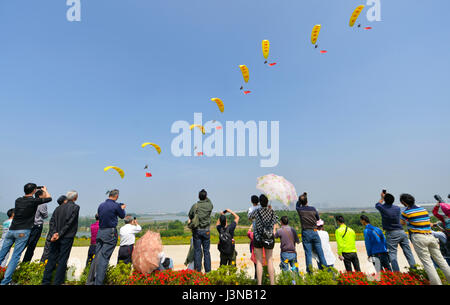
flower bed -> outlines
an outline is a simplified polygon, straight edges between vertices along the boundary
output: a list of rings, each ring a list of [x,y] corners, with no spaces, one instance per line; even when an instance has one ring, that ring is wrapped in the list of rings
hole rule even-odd
[[[429,281],[427,279],[418,277],[411,273],[406,273],[387,271],[382,271],[380,275],[380,280],[369,279],[365,273],[359,272],[340,272],[337,281],[338,285],[429,285]],[[376,276],[373,273],[372,277]]]
[[[105,285],[255,285],[256,281],[247,271],[246,265],[238,266],[223,266],[206,274],[192,270],[173,271],[175,270],[157,271],[150,274],[143,274],[133,270],[131,264],[120,263],[114,266],[109,266],[105,279]],[[430,285],[426,272],[418,265],[416,269],[411,269],[407,272],[396,272],[382,271],[377,280],[375,274],[370,275],[360,272],[339,272],[333,268],[322,270],[315,270],[310,274],[306,274],[288,271],[282,272],[276,275],[276,285],[403,285]],[[40,285],[45,267],[45,263],[33,262],[19,264],[12,278],[13,282],[20,285]],[[88,264],[79,280],[66,281],[65,285],[85,285],[89,268]],[[268,285],[269,281],[267,271],[265,271],[263,277],[263,285]],[[438,270],[443,284],[448,285],[442,272]],[[0,280],[2,280],[6,269],[0,267]],[[67,274],[71,272],[69,267]]]
[[[174,270],[166,270],[164,271],[156,271],[150,274],[145,274],[135,271],[131,275],[126,282],[125,285],[210,285],[210,282],[207,276],[203,273],[192,270],[172,271]]]

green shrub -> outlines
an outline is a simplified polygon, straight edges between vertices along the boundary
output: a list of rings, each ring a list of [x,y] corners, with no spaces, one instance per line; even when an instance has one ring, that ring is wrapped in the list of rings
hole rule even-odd
[[[223,265],[216,270],[209,272],[207,275],[210,281],[210,284],[215,285],[252,285],[256,283],[247,273],[245,269],[239,269],[235,266],[229,265]]]
[[[321,270],[312,269],[312,273],[303,275],[303,273],[298,273],[290,271],[283,271],[277,276],[276,281],[276,285],[337,285],[336,279],[339,274],[337,270],[333,268],[329,268]]]
[[[132,264],[126,264],[121,261],[117,264],[118,265],[108,267],[104,282],[105,285],[125,285],[127,282],[132,272]]]
[[[339,274],[339,272],[334,268],[326,268],[321,270],[313,269],[311,274],[305,274],[304,279],[305,285],[337,285],[337,283],[336,279]]]
[[[178,229],[174,230],[171,229],[167,230],[160,231],[160,236],[163,237],[179,236],[183,236],[184,234],[184,230],[182,229]]]
[[[181,221],[177,220],[169,222],[168,227],[169,230],[179,230],[183,231],[184,229],[184,225]]]
[[[76,285],[85,285],[87,282],[88,277],[91,264],[90,261],[87,266],[85,266],[81,275],[80,276],[79,280],[74,283]]]
[[[17,267],[15,271],[12,276],[12,281],[19,285],[41,285],[45,268],[45,264],[37,262],[21,262]]]
[[[427,274],[424,269],[421,265],[416,264],[414,269],[410,267],[406,268],[408,269],[408,273],[418,280],[424,282],[429,282],[429,279]],[[444,274],[441,269],[437,268],[436,270],[440,278],[443,285],[449,285],[450,283],[448,283],[446,279]]]
[[[305,285],[303,277],[299,274],[295,272],[289,271],[281,271],[276,277],[276,285]]]

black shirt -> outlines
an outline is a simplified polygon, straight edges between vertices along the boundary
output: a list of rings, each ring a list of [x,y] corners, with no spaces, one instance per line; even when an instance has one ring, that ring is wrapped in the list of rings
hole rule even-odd
[[[50,223],[49,232],[51,236],[55,233],[59,233],[59,239],[66,238],[74,238],[76,234],[78,227],[78,223],[79,211],[80,207],[72,201],[68,201],[68,202],[59,206],[54,210]]]
[[[53,198],[35,198],[31,196],[27,197],[23,197],[17,198],[15,202],[14,217],[9,230],[20,230],[31,229],[34,224],[34,219],[38,205],[50,202]]]
[[[216,227],[219,233],[220,234],[222,230],[223,229],[227,229],[228,227],[228,231],[230,234],[232,239],[233,237],[234,239],[234,234],[236,226],[236,222],[233,221],[233,222],[224,228],[222,225],[217,225],[217,227]]]

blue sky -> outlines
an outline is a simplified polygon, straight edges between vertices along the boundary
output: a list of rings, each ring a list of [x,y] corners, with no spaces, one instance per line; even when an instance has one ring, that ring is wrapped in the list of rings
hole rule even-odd
[[[449,78],[450,25],[446,20],[450,5],[449,1],[381,1],[381,22],[368,22],[364,10],[360,18],[362,26],[373,26],[371,31],[348,27],[348,20],[353,9],[366,0],[330,1],[202,0],[128,1],[82,0],[81,22],[67,22],[65,1],[37,1],[7,0],[0,4],[0,210],[6,211],[23,192],[23,185],[30,181],[46,185],[54,197],[73,189],[78,191],[82,215],[94,214],[107,189],[118,187],[129,212],[186,211],[194,203],[201,188],[207,189],[216,209],[245,210],[251,195],[258,192],[255,188],[257,177],[269,173],[281,174],[294,184],[298,193],[308,191],[312,204],[327,204],[331,206],[371,205],[377,200],[381,189],[386,188],[396,196],[403,192],[413,193],[418,201],[430,201],[434,193],[450,194],[450,144],[448,140],[450,107]],[[260,168],[258,157],[175,158],[169,151],[174,135],[169,132],[172,122],[179,120],[193,121],[194,112],[202,112],[204,119],[224,121],[280,121],[280,162],[275,168]],[[316,24],[323,24],[318,43],[328,54],[319,54],[310,43],[311,28]],[[242,83],[239,64],[246,64],[250,70],[249,95],[243,95],[239,88]],[[261,48],[263,38],[271,41],[270,60],[278,63],[273,67],[264,66]],[[141,149],[140,144],[148,141],[160,144],[163,152],[159,156],[150,149]],[[125,179],[102,169],[108,165],[118,165],[126,171]],[[210,97],[221,97],[225,104],[225,113],[220,113]],[[144,164],[149,164],[153,177],[145,178]]]

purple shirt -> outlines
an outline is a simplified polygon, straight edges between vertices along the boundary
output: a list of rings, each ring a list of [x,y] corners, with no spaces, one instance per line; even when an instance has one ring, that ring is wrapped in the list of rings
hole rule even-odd
[[[281,252],[296,253],[296,243],[300,243],[297,233],[294,229],[287,225],[283,225],[275,234],[275,238],[280,238],[281,242],[280,249],[281,247]]]
[[[99,221],[94,222],[96,223],[91,224],[90,228],[91,232],[91,245],[95,245],[96,243],[96,239],[99,228]]]

